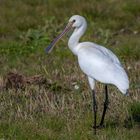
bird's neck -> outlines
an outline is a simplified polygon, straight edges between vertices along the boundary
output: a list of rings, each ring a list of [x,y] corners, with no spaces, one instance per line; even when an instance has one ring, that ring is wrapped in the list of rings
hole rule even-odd
[[[68,44],[69,47],[72,52],[76,55],[77,55],[79,48],[78,43],[79,45],[79,41],[82,35],[84,34],[87,27],[87,24],[86,23],[84,24],[78,28],[75,28],[74,32],[73,33],[69,39]]]

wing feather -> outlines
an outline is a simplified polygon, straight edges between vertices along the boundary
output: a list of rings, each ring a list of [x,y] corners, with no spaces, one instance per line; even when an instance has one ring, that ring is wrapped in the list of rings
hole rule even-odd
[[[95,43],[87,42],[81,43],[82,46],[94,47],[95,48],[100,51],[100,52],[106,56],[107,56],[108,59],[109,57],[111,61],[115,63],[120,65],[121,67],[121,64],[118,58],[113,52],[106,48],[102,46]]]

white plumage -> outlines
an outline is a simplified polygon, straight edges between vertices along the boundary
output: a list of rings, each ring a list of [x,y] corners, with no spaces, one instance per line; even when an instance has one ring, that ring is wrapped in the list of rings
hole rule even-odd
[[[96,44],[85,42],[86,43],[81,43],[78,51],[77,52],[78,60],[80,67],[85,74],[91,79],[100,81],[100,82],[108,84],[112,84],[118,87],[119,90],[124,94],[126,93],[129,86],[129,82],[126,73],[119,62],[116,56],[116,60],[113,54],[111,51],[108,51],[104,48],[98,45],[98,47]],[[90,83],[90,88],[91,86],[93,90],[93,87]]]
[[[56,38],[54,40],[46,49],[47,53],[49,53],[52,49],[57,41],[67,32],[74,27],[74,31],[70,38],[68,42],[68,45],[71,51],[77,56],[79,65],[82,71],[87,75],[90,87],[91,87],[93,95],[93,103],[94,119],[94,123],[95,135],[96,133],[96,128],[105,126],[104,125],[104,119],[105,115],[108,105],[109,101],[108,100],[108,93],[107,84],[112,84],[116,86],[123,94],[126,94],[128,90],[129,86],[129,82],[128,77],[125,71],[116,55],[111,51],[104,47],[91,42],[84,42],[80,43],[79,40],[81,36],[85,33],[87,27],[87,23],[84,17],[77,15],[73,15],[70,19],[68,24],[62,33]],[[105,84],[105,99],[103,112],[101,120],[99,126],[96,125],[97,111],[97,105],[95,95],[95,91],[94,89],[96,80],[100,82]]]
[[[88,42],[79,43],[79,40],[80,38],[84,33],[86,29],[87,25],[86,21],[83,17],[76,15],[70,18],[69,22],[76,21],[73,25],[74,28],[75,26],[75,29],[71,37],[70,38],[68,43],[69,47],[74,54],[77,55],[78,59],[79,65],[81,69],[88,77],[90,86],[93,91],[95,83],[95,80],[101,81],[100,82],[108,84],[112,84],[116,86],[123,94],[126,94],[129,87],[129,82],[128,77],[120,62],[115,54],[111,51],[102,46],[98,45],[94,43]]]

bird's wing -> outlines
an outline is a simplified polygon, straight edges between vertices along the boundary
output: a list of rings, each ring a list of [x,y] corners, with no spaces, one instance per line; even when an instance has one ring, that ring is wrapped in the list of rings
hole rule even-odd
[[[119,60],[115,54],[113,52],[106,48],[102,46],[95,43],[87,42],[83,42],[86,43],[86,47],[88,44],[89,47],[93,47],[100,51],[101,51],[101,53],[108,57],[108,59],[109,57],[111,61],[120,65],[121,65],[120,61]],[[85,46],[84,43],[83,45]]]

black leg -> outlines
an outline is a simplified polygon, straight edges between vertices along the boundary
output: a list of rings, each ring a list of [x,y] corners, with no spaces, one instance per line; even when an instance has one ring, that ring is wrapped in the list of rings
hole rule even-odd
[[[100,124],[100,125],[98,126],[103,127],[104,124],[104,120],[107,108],[108,108],[109,101],[108,98],[108,89],[106,84],[105,87],[105,99],[103,112]]]
[[[94,122],[93,129],[94,127],[94,132],[96,135],[96,130],[97,124],[96,126],[97,121],[96,123],[97,113],[97,106],[95,94],[95,93],[94,89],[92,92],[93,96],[93,109],[94,113],[93,111],[94,115]]]

